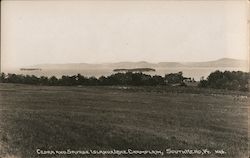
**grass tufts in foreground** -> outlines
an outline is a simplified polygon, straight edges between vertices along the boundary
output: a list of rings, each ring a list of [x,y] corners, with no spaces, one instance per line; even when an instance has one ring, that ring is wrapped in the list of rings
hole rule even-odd
[[[196,149],[223,150],[227,153],[223,156],[213,153],[205,157],[248,157],[248,112],[250,100],[248,93],[241,92],[213,90],[209,89],[187,88],[175,87],[177,88],[161,87],[57,87],[35,86],[11,84],[0,84],[0,157],[46,157],[37,155],[36,149],[51,150],[87,150],[94,149],[107,150],[118,149],[123,150],[132,149],[145,150],[147,149],[164,150],[169,148],[174,149]],[[164,155],[166,156],[173,157],[173,155]],[[182,158],[183,155],[176,155]]]

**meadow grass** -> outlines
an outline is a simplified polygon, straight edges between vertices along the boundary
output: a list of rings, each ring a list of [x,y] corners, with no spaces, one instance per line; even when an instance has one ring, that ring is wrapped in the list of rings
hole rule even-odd
[[[213,152],[205,157],[236,157],[234,158],[248,157],[248,112],[250,100],[248,93],[230,91],[180,87],[121,87],[117,86],[111,87],[59,87],[37,86],[10,84],[0,84],[0,157],[53,157],[50,155],[38,155],[35,149],[52,150],[88,150],[92,149],[101,150],[110,150],[114,149],[121,150],[133,149],[144,150],[164,150],[169,148],[174,149],[207,149],[211,151],[218,150],[224,150],[227,154],[220,155]],[[165,155],[165,157],[183,157],[188,155]],[[64,157],[76,157],[76,155],[64,155]],[[194,155],[191,157],[201,157],[201,155]]]

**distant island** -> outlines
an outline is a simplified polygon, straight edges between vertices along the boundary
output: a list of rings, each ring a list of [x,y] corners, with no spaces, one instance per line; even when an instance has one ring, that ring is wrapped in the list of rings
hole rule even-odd
[[[35,70],[41,71],[43,69],[39,68],[20,68],[21,71],[37,71]]]
[[[115,69],[112,71],[117,72],[126,72],[124,73],[129,72],[144,72],[157,71],[155,69],[149,68],[135,68],[133,69]]]

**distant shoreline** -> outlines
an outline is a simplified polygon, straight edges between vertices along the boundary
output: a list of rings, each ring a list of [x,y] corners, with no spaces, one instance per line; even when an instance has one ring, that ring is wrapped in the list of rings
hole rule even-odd
[[[151,71],[155,72],[156,70],[152,68],[138,68],[126,69],[122,68],[124,69],[114,69],[113,72],[150,72]]]
[[[20,68],[20,71],[36,71],[37,70],[42,71],[42,69],[40,68]]]

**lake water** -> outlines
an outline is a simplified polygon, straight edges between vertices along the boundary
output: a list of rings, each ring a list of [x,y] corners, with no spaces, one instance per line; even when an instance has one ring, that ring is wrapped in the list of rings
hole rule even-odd
[[[46,69],[39,71],[40,70],[30,71],[25,71],[15,70],[3,71],[6,73],[12,73],[28,75],[45,76],[51,77],[52,76],[60,77],[63,75],[75,75],[79,73],[83,75],[88,77],[95,76],[95,77],[106,76],[113,74],[114,74],[113,69],[96,69],[92,68],[94,69],[87,69],[75,70],[71,69],[65,70],[54,70],[50,69],[46,70]],[[216,71],[216,70],[225,71],[225,70],[232,71],[247,71],[247,68],[243,67],[236,68],[234,67],[206,68],[202,67],[202,68],[193,67],[195,68],[189,67],[179,67],[177,68],[162,68],[158,69],[157,68],[155,72],[148,72],[145,74],[155,75],[159,75],[164,76],[165,74],[174,73],[181,71],[183,72],[183,76],[193,78],[198,81],[203,76],[206,78],[210,73]]]

